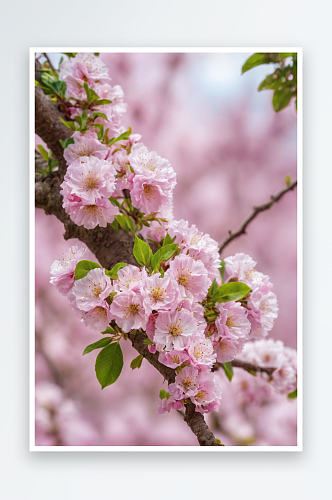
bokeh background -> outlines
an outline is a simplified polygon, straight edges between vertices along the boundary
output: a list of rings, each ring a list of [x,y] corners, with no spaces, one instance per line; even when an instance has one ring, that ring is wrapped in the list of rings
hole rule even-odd
[[[229,53],[117,54],[100,54],[109,67],[113,85],[122,85],[128,107],[123,124],[141,135],[145,145],[170,161],[177,173],[178,182],[174,194],[174,214],[176,219],[184,218],[218,241],[224,239],[230,229],[236,230],[255,204],[263,203],[285,186],[286,175],[296,178],[296,116],[294,103],[278,114],[273,111],[271,91],[256,92],[258,85],[273,68],[269,66],[260,66],[241,76],[242,63],[252,54]],[[53,216],[47,216],[38,208],[36,214],[36,445],[164,446],[197,445],[196,439],[177,412],[156,415],[160,389],[165,388],[161,375],[144,360],[141,369],[132,371],[129,366],[136,353],[128,342],[122,345],[125,363],[122,374],[116,383],[102,391],[93,371],[96,351],[82,357],[83,348],[101,337],[86,328],[67,303],[49,282],[50,264],[73,244],[80,244],[77,240],[63,241],[63,225]],[[246,234],[226,247],[223,257],[239,252],[247,253],[258,262],[257,269],[271,277],[279,303],[279,315],[270,336],[296,349],[296,191],[289,193],[270,210],[259,215],[250,225]],[[207,419],[216,436],[226,445],[296,445],[296,401],[270,393],[260,400],[244,401],[241,391],[244,383],[258,383],[253,377],[234,369],[235,375],[231,384],[221,372],[220,379],[223,389],[223,398],[220,412],[209,415]],[[55,66],[61,55],[49,54]]]

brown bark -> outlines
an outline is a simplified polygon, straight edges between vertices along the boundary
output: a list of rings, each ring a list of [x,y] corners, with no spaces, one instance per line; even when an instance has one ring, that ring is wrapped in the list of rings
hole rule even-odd
[[[66,165],[63,155],[63,149],[58,139],[64,140],[71,135],[71,131],[62,124],[59,119],[59,113],[55,106],[46,97],[41,89],[36,86],[35,99],[35,114],[36,132],[53,152],[53,156],[59,161],[59,170],[46,176],[36,173],[35,194],[35,206],[44,210],[46,214],[53,214],[64,224],[65,230],[64,239],[77,238],[86,244],[104,268],[111,269],[117,262],[124,262],[130,264],[137,265],[132,252],[134,242],[132,237],[121,229],[116,233],[109,225],[105,228],[97,227],[91,231],[73,223],[62,207],[62,197],[60,193],[60,188],[66,169]],[[194,403],[188,402],[186,406],[185,420],[192,431],[197,437],[200,446],[216,446],[215,437],[208,427],[202,414],[196,412]],[[158,354],[150,354],[148,346],[143,343],[145,336],[139,332],[134,335],[129,335],[129,339],[136,350],[151,364],[158,370],[169,383],[175,382],[175,371],[158,362]]]

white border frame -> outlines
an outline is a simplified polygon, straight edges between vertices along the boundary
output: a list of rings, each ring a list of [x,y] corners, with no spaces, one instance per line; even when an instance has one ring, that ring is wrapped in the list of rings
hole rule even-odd
[[[303,451],[303,51],[302,47],[140,47],[30,47],[29,97],[30,107],[29,124],[30,166],[29,189],[29,338],[29,385],[30,389],[29,400],[29,451],[63,452],[70,451],[165,451],[169,452],[180,451],[190,452],[194,451],[219,453],[230,452]],[[298,378],[297,419],[297,446],[236,446],[214,447],[188,446],[48,446],[35,446],[35,439],[35,209],[34,200],[35,178],[35,95],[34,91],[35,73],[35,54],[41,52],[55,53],[68,52],[77,52],[158,53],[217,53],[298,52],[298,84],[297,105],[298,109],[297,126],[297,256],[297,346]]]

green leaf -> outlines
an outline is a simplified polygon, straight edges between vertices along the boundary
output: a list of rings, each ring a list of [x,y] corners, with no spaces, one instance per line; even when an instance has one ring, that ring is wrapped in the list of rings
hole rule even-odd
[[[238,282],[227,283],[222,285],[216,289],[213,295],[213,299],[217,302],[221,302],[236,301],[241,299],[248,294],[251,290],[246,284]]]
[[[291,180],[289,173],[286,177],[285,181],[287,186],[290,184]]]
[[[243,74],[247,71],[257,66],[264,64],[268,64],[273,61],[269,58],[269,54],[261,53],[256,53],[247,59],[242,68],[242,74]]]
[[[59,118],[59,119],[65,126],[71,130],[76,131],[76,127],[74,122],[72,121],[66,121],[60,117]]]
[[[168,392],[162,389],[159,394],[160,399],[169,399],[170,395]]]
[[[39,143],[38,148],[42,157],[48,162],[48,152],[44,149],[42,145],[41,146]]]
[[[51,82],[50,81],[49,85],[56,95],[60,96],[61,97],[65,97],[66,89],[66,83],[63,81],[55,80],[57,81]]]
[[[110,270],[105,270],[105,274],[111,278],[112,279],[118,279],[118,273],[117,275],[118,270],[128,265],[125,263],[118,263],[109,271]]]
[[[290,100],[294,94],[290,87],[286,87],[279,90],[275,90],[272,101],[273,106],[275,111],[278,112],[285,108],[289,103]]]
[[[106,338],[102,338],[96,342],[92,344],[89,345],[84,349],[83,354],[84,355],[93,351],[93,350],[101,348],[107,346],[112,340],[111,336]]]
[[[102,332],[101,333],[101,334],[105,334],[118,335],[116,331],[112,329],[108,326],[107,326],[106,330]]]
[[[103,348],[101,352],[98,355],[96,359],[95,369],[97,378],[100,384],[102,389],[114,383],[119,377],[123,367],[123,356],[121,348],[119,343],[112,343],[107,346]]]
[[[73,144],[75,143],[74,139],[71,137],[69,138],[68,138],[64,140],[59,139],[60,144],[62,145],[63,149],[65,149],[69,146],[67,145]]]
[[[69,52],[67,53],[63,53],[63,54],[68,56],[70,58],[74,57],[78,54],[77,53],[73,53]]]
[[[146,345],[153,345],[153,342],[148,338],[147,338],[143,340],[143,343]]]
[[[152,251],[149,245],[135,235],[135,243],[133,249],[133,253],[135,258],[139,265],[143,266],[148,267],[152,257],[153,256]]]
[[[92,118],[93,120],[97,118],[98,117],[100,117],[106,120],[107,122],[107,117],[104,113],[98,112],[94,112],[92,116]]]
[[[153,256],[151,260],[151,265],[153,270],[158,270],[161,262],[169,260],[177,249],[178,248],[178,244],[176,244],[172,243],[164,246],[159,249]]]
[[[276,90],[280,85],[280,81],[279,79],[272,81],[271,80],[272,75],[269,75],[269,76],[265,78],[266,79],[262,81],[258,88],[258,91],[266,90],[270,89],[272,90]]]
[[[217,289],[218,285],[216,279],[214,279],[208,291],[208,295],[211,296],[212,296],[215,290]]]
[[[87,111],[88,110],[84,109],[82,115],[82,128],[85,128],[87,123]]]
[[[53,169],[57,166],[58,166],[58,161],[53,158],[51,159],[49,159],[48,164],[48,169],[49,173],[52,173]],[[51,150],[50,153],[52,153]]]
[[[90,95],[90,102],[92,102],[94,107],[96,101],[100,98],[99,97],[95,91],[91,89],[89,89]]]
[[[99,100],[94,100],[93,102],[93,106],[105,105],[113,103],[111,102],[113,101],[106,99],[99,99],[101,100],[97,99]]]
[[[141,366],[143,358],[143,355],[139,355],[131,362],[130,367],[133,369],[138,368],[138,370]]]
[[[173,243],[173,240],[169,234],[167,233],[163,241],[163,246],[165,246]]]
[[[90,99],[90,90],[87,83],[85,81],[83,85],[83,86],[86,92],[87,101],[91,100]]]
[[[53,94],[52,88],[51,90],[49,87],[42,85],[36,80],[35,81],[35,85],[42,89],[44,93],[50,95],[48,94]]]
[[[294,391],[288,394],[288,398],[293,399],[297,398],[297,389],[294,390]]]
[[[132,132],[132,130],[130,126],[125,133],[120,134],[117,138],[112,138],[108,143],[108,145],[111,145],[119,141],[123,140],[127,140],[131,134]]]
[[[83,85],[86,92],[87,99],[88,103],[91,103],[98,100],[99,98],[95,91],[89,88],[87,83],[85,81]]]
[[[86,260],[82,260],[77,263],[75,270],[75,280],[78,280],[84,278],[88,273],[90,271],[93,269],[102,267],[100,265],[92,261]]]
[[[118,207],[121,208],[121,204],[114,198],[111,196],[110,195],[109,200],[113,205]]]
[[[99,132],[97,134],[99,140],[102,140],[104,135],[104,128],[103,124],[97,124],[93,123],[95,124],[91,124],[91,127],[95,127],[99,129]]]
[[[76,116],[74,119],[74,120],[81,128],[82,124],[82,120],[81,116]]]
[[[233,369],[231,361],[226,363],[222,363],[222,366],[226,375],[230,382],[232,380],[233,376]]]
[[[134,226],[132,218],[126,215],[122,214],[118,215],[116,215],[115,218],[124,231],[129,232],[131,231],[134,232]]]
[[[224,280],[225,266],[226,265],[224,260],[222,260],[220,264],[219,271],[221,277],[222,283],[223,284],[224,284]]]

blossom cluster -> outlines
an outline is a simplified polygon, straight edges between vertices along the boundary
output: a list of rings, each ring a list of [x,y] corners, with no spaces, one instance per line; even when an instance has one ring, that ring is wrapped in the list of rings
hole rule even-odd
[[[248,320],[250,321],[251,327],[249,335],[251,339],[260,339],[266,337],[273,327],[274,321],[278,315],[278,305],[276,296],[272,291],[273,285],[270,281],[269,276],[257,271],[255,267],[257,263],[249,256],[242,253],[238,253],[232,257],[225,258],[225,268],[229,282],[235,280],[246,284],[252,289],[247,301],[248,315]]]
[[[221,395],[218,379],[212,370],[216,362],[225,363],[232,360],[243,351],[246,342],[250,340],[252,322],[247,305],[256,289],[249,293],[245,301],[229,301],[222,303],[214,303],[212,309],[209,303],[215,272],[212,265],[207,269],[204,264],[217,261],[217,246],[209,236],[198,232],[197,228],[184,221],[173,221],[169,226],[169,235],[174,233],[176,251],[156,272],[151,267],[126,265],[117,271],[117,279],[111,279],[103,268],[97,267],[89,271],[85,277],[74,281],[73,270],[78,261],[76,248],[71,249],[66,258],[53,264],[51,281],[69,300],[87,326],[96,331],[104,331],[111,322],[122,335],[140,330],[146,333],[150,352],[159,352],[159,361],[166,366],[176,370],[175,382],[171,384],[157,409],[158,413],[182,408],[186,400],[190,399],[195,404],[197,412],[206,413],[219,408]],[[248,261],[255,265],[249,256],[238,254],[225,260],[228,272],[242,269]],[[266,323],[267,308],[263,307],[259,321]],[[268,283],[268,277],[258,274],[262,283]],[[251,268],[251,281],[256,271]]]
[[[197,412],[206,413],[219,408],[222,393],[215,370],[216,363],[225,364],[242,355],[244,360],[276,368],[270,383],[279,392],[291,392],[296,384],[296,358],[280,345],[268,344],[271,359],[258,359],[264,351],[265,339],[271,329],[278,314],[278,303],[269,277],[256,270],[256,263],[250,256],[240,253],[220,261],[217,242],[184,220],[176,221],[173,217],[173,193],[176,183],[176,175],[170,163],[140,142],[141,136],[137,134],[126,134],[120,126],[120,120],[124,107],[110,103],[89,107],[86,85],[103,99],[112,99],[107,68],[101,60],[92,54],[80,54],[61,64],[60,79],[66,82],[68,95],[73,105],[71,118],[86,111],[91,118],[97,110],[106,115],[97,118],[87,131],[76,131],[64,152],[68,167],[62,186],[63,206],[74,222],[88,229],[113,223],[115,216],[129,216],[134,223],[132,232],[147,236],[160,252],[168,247],[167,258],[151,261],[151,255],[146,263],[139,262],[140,267],[125,264],[114,272],[106,270],[95,264],[87,270],[83,277],[75,275],[75,270],[85,250],[75,247],[70,249],[64,259],[56,261],[51,268],[51,281],[68,300],[87,326],[93,330],[103,332],[111,324],[115,342],[139,331],[146,335],[145,341],[151,353],[157,353],[160,363],[175,370],[175,382],[169,384],[168,391],[161,391],[158,413],[179,409],[190,400],[195,406]],[[241,284],[244,293],[234,297],[218,296],[218,290],[233,284]],[[109,140],[108,133],[102,132],[105,124],[120,135]],[[151,247],[135,237],[152,254]],[[116,99],[122,104],[122,95],[119,90]]]
[[[73,143],[66,146],[64,154],[68,167],[62,186],[63,206],[75,224],[91,229],[99,225],[106,228],[107,223],[112,223],[119,210],[111,204],[110,197],[121,203],[124,199],[124,190],[129,190],[132,207],[136,210],[136,221],[138,214],[152,215],[151,222],[160,218],[167,222],[172,220],[173,190],[176,184],[176,175],[168,160],[161,157],[154,151],[149,151],[143,143],[138,142],[142,137],[137,134],[125,135],[125,128],[120,126],[122,115],[126,109],[122,101],[123,93],[121,87],[117,86],[112,88],[109,83],[108,69],[101,59],[92,54],[78,54],[73,58],[62,63],[59,78],[66,82],[69,101],[75,103],[75,107],[68,108],[72,119],[86,111],[88,119],[97,114],[85,132],[76,131],[72,136]],[[85,83],[100,97],[100,103],[106,100],[112,103],[88,107]],[[112,139],[108,139],[109,130],[121,135]],[[108,129],[105,133],[101,125],[107,125]]]
[[[261,376],[268,381],[275,390],[281,394],[288,394],[293,392],[297,386],[297,358],[296,351],[284,345],[282,341],[270,339],[264,339],[254,342],[248,342],[245,347],[239,358],[250,363],[263,367],[273,367],[275,369],[271,375],[261,372]]]
[[[98,117],[97,123],[105,123],[106,120],[112,129],[116,130],[120,130],[122,116],[126,111],[126,104],[122,102],[124,94],[122,88],[117,85],[113,87],[110,85],[111,79],[108,73],[108,69],[105,63],[96,55],[89,53],[79,53],[74,57],[62,62],[60,68],[59,79],[65,82],[70,105],[69,109],[71,120],[76,117],[82,115],[84,107],[87,103],[87,94],[84,87],[84,83],[97,94],[100,100],[106,99],[112,102],[108,104],[93,106],[93,109],[89,109],[87,113],[89,118],[95,112],[101,112],[106,115],[107,120],[101,117]]]

